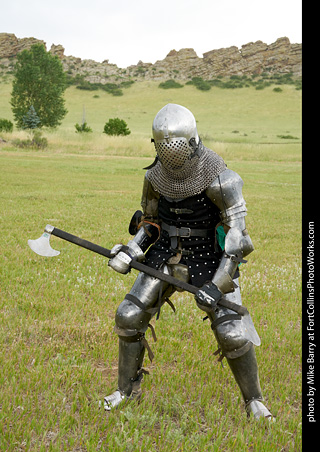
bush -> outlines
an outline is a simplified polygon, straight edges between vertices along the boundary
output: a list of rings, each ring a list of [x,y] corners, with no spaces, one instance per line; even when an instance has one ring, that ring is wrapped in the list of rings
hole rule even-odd
[[[285,139],[292,139],[297,140],[300,138],[290,135],[277,135],[278,138]]]
[[[221,87],[219,88],[223,87],[223,83],[225,83],[220,79],[216,78],[214,79],[206,81],[212,86]]]
[[[68,86],[75,85],[77,89],[91,91],[96,91],[99,89],[105,91],[114,96],[122,96],[123,92],[121,88],[126,88],[130,87],[133,81],[121,82],[120,85],[113,83],[104,83],[106,84],[98,83],[92,83],[84,79],[84,76],[80,76],[79,74],[75,77],[68,77]]]
[[[18,147],[21,148],[31,148],[44,149],[48,146],[48,142],[46,138],[41,136],[41,131],[39,130],[35,130],[32,132],[33,136],[32,139],[21,140],[19,139],[13,140],[13,144]]]
[[[0,131],[7,132],[12,132],[13,128],[13,123],[11,121],[4,119],[0,119]]]
[[[239,86],[237,84],[232,81],[229,80],[222,84],[224,85],[220,86],[224,89],[235,89]]]
[[[160,83],[158,87],[164,89],[178,88],[182,88],[184,86],[174,81],[176,80],[171,79],[164,82]]]
[[[80,126],[77,122],[75,125],[76,130],[76,134],[78,131],[79,133],[86,132],[92,132],[92,129],[88,126],[86,122],[83,122]]]
[[[133,80],[126,80],[128,81],[124,81],[120,83],[120,87],[122,87],[127,88],[131,86],[134,82]]]
[[[98,84],[94,84],[84,80],[83,80],[75,87],[78,89],[82,90],[95,91],[99,89],[99,88]]]
[[[193,85],[198,89],[202,91],[207,91],[211,89],[211,84],[206,81],[205,81],[200,77],[193,77],[191,81],[187,82],[187,85]]]
[[[125,121],[118,118],[112,118],[114,119],[109,119],[109,121],[105,124],[103,132],[107,134],[108,135],[128,135],[132,132],[128,129],[126,122]]]
[[[101,84],[101,89],[102,89],[110,94],[111,94],[114,96],[122,96],[123,94],[122,90],[121,90],[117,84],[113,83],[107,83],[105,84]]]

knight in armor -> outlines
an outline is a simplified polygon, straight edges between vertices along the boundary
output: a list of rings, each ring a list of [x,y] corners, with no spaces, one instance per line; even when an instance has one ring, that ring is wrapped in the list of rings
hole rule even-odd
[[[203,145],[198,135],[195,118],[187,108],[174,104],[168,104],[159,111],[155,117],[152,128],[156,157],[154,163],[147,168],[144,181],[141,205],[143,211],[137,211],[130,223],[129,231],[133,236],[126,246],[120,244],[113,247],[110,267],[125,275],[130,269],[130,263],[133,258],[199,288],[195,296],[197,306],[206,313],[218,345],[221,359],[225,356],[242,394],[248,416],[271,418],[271,414],[262,402],[262,394],[259,381],[257,361],[254,346],[260,345],[260,340],[249,314],[242,316],[218,304],[223,298],[237,304],[242,305],[239,283],[239,264],[247,262],[243,259],[253,251],[253,245],[245,225],[245,218],[247,214],[246,204],[242,194],[243,181],[237,173],[229,169],[221,157]],[[139,398],[141,394],[141,383],[144,371],[142,366],[146,349],[152,361],[153,355],[146,338],[146,332],[149,326],[154,334],[150,321],[153,316],[159,317],[161,307],[178,288],[140,272],[132,288],[118,308],[115,317],[115,331],[119,337],[118,387],[114,393],[104,398],[104,408],[109,411],[126,400]]]

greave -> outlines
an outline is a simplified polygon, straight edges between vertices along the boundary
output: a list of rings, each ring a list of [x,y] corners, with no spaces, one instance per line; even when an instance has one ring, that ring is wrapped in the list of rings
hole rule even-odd
[[[131,395],[134,383],[138,379],[139,375],[139,370],[141,369],[143,361],[145,349],[144,345],[140,341],[134,342],[129,342],[119,337],[119,351],[118,374],[118,389],[127,396]]]
[[[252,345],[246,353],[239,357],[233,359],[227,358],[228,363],[238,385],[240,389],[245,402],[246,406],[253,400],[262,400],[262,394],[259,381],[258,368],[254,346]]]

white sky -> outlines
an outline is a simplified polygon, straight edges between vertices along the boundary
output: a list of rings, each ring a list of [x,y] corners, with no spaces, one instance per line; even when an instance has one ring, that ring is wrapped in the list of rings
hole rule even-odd
[[[65,49],[65,55],[72,55],[84,59],[92,59],[98,62],[105,60],[122,68],[135,64],[140,60],[146,63],[164,59],[171,49],[193,48],[200,58],[207,51],[235,45],[239,48],[244,44],[260,40],[270,45],[281,37],[287,36],[291,43],[302,43],[302,0],[156,0],[57,0],[13,0],[2,2],[0,10],[0,32],[13,33],[19,38],[32,37],[45,41],[48,51],[52,44],[61,44]]]

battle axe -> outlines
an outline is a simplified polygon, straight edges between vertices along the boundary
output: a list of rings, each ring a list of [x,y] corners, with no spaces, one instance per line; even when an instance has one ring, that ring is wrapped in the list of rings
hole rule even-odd
[[[33,251],[41,256],[50,257],[56,256],[61,253],[50,246],[50,236],[53,235],[108,258],[112,258],[110,250],[59,229],[49,225],[47,225],[42,236],[35,240],[28,240],[28,244]],[[139,271],[147,274],[193,294],[197,292],[199,288],[164,273],[135,260],[131,260],[130,265],[131,267]],[[249,313],[245,307],[221,298],[218,304],[234,311],[241,315],[245,315]]]

